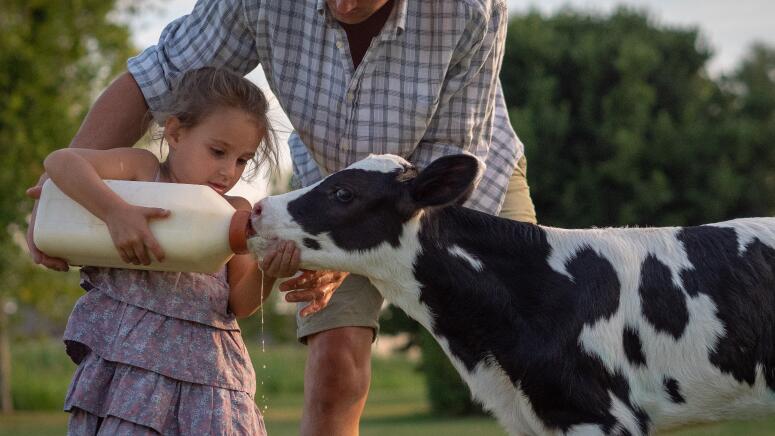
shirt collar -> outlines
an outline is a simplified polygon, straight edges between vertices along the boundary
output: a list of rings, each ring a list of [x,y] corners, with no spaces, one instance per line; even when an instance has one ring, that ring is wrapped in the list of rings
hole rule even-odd
[[[390,31],[386,32],[383,32],[381,39],[385,40],[394,39],[400,35],[405,29],[407,14],[407,4],[409,0],[395,0],[392,12],[385,24],[385,27]]]

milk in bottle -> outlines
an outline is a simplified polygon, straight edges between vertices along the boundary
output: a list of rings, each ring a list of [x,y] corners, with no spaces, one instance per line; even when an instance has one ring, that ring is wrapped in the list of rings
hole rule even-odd
[[[132,265],[122,260],[111,238],[106,224],[60,190],[52,180],[46,180],[39,201],[34,230],[34,242],[39,249],[48,255],[65,259],[70,265],[110,267],[167,271],[177,271],[215,273],[236,253],[247,253],[246,241],[250,212],[246,210],[237,211],[228,201],[208,186],[187,184],[113,180],[104,180],[108,186],[128,203],[139,206],[162,208],[171,211],[167,218],[150,220],[148,226],[166,254],[164,260],[160,262],[151,256],[152,263],[148,265]]]

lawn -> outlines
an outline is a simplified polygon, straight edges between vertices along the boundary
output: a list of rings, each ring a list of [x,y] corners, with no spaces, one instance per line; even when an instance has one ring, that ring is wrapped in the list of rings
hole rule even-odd
[[[464,435],[491,436],[502,436],[506,433],[490,417],[456,418],[441,418],[429,416],[422,377],[414,368],[414,364],[403,359],[393,358],[375,358],[371,393],[362,419],[361,434],[365,436],[437,435],[452,436]],[[13,364],[14,384],[13,395],[18,408],[25,409],[8,416],[0,416],[0,436],[36,436],[59,435],[65,434],[67,415],[59,410],[73,367],[57,342],[31,342],[14,345]],[[260,407],[268,406],[265,414],[269,434],[273,436],[297,435],[301,411],[303,383],[304,350],[300,345],[269,346],[264,353],[257,347],[251,347],[251,353],[256,369],[259,391],[257,402]],[[684,428],[663,434],[672,436],[750,436],[775,435],[775,417],[764,421],[742,422],[730,422]]]
[[[502,436],[506,434],[492,419],[484,417],[476,418],[450,419],[430,417],[423,413],[424,402],[401,402],[394,399],[381,404],[369,404],[366,409],[361,427],[361,434],[365,436],[433,436],[437,435],[452,436],[474,435],[481,436]],[[64,412],[18,412],[12,416],[0,418],[0,436],[49,436],[65,434],[67,416]],[[763,421],[743,422],[731,422],[687,428],[661,433],[665,436],[764,436],[775,435],[775,418]],[[288,406],[271,409],[267,415],[267,426],[270,436],[298,435],[298,407],[300,399],[297,406]],[[417,408],[418,412],[407,410],[412,407]]]

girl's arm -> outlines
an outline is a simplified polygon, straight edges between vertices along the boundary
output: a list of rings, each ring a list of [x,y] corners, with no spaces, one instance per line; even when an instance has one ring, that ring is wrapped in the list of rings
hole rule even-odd
[[[274,256],[269,261],[269,265],[265,265],[264,272],[259,270],[257,262],[249,255],[234,255],[227,265],[228,282],[230,286],[229,303],[229,309],[239,318],[247,317],[253,314],[263,303],[268,298],[277,277],[293,275],[298,269],[300,258],[299,251],[293,243],[287,242],[280,246]],[[247,200],[237,197],[227,198],[236,209],[252,210]]]
[[[102,220],[113,209],[127,204],[103,182],[103,179],[126,180],[146,180],[153,177],[159,167],[159,163],[155,156],[146,150],[130,148],[123,148],[108,150],[95,150],[68,148],[54,151],[43,162],[47,174],[63,192]]]
[[[133,206],[123,200],[104,183],[102,179],[133,180],[151,180],[159,169],[159,162],[153,154],[143,149],[123,148],[107,150],[95,150],[69,148],[58,150],[50,154],[44,161],[45,170],[54,183],[66,194],[107,224],[116,247],[124,262],[139,264],[150,264],[149,250],[161,261],[165,255],[148,228],[148,218],[164,218],[169,213],[162,209]]]

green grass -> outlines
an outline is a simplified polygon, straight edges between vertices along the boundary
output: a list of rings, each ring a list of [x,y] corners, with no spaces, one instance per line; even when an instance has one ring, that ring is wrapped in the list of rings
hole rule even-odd
[[[376,418],[363,417],[361,428],[361,436],[390,436],[411,435],[424,436],[444,434],[446,436],[465,436],[474,434],[478,436],[501,436],[505,434],[491,418],[465,418],[452,420],[439,418],[433,418],[421,415],[407,415]],[[0,436],[62,436],[66,433],[67,419],[66,414],[61,412],[18,412],[10,416],[0,416]],[[294,420],[267,418],[267,428],[269,435],[274,436],[298,435],[299,430],[298,421]]]
[[[373,376],[371,390],[361,423],[361,434],[365,436],[425,436],[442,434],[446,436],[470,435],[483,436],[502,436],[506,434],[491,417],[444,418],[429,416],[422,377],[414,368],[414,364],[403,359],[384,359],[374,358],[373,363]],[[68,384],[75,367],[65,354],[61,343],[54,341],[14,343],[13,352],[13,396],[18,412],[8,416],[0,416],[0,436],[37,436],[62,435],[66,432],[67,414],[60,411]],[[297,435],[303,400],[303,374],[305,351],[301,345],[269,346],[265,353],[250,343],[249,348],[256,370],[258,385],[257,403],[259,407],[268,406],[265,416],[269,434],[273,436]],[[775,436],[775,417],[765,420],[740,422],[734,421],[689,427],[662,433],[666,436]]]
[[[769,417],[771,418],[748,421],[728,421],[719,423],[707,424],[702,424],[676,429],[662,433],[666,436],[768,436],[775,435],[775,417]]]
[[[462,418],[456,419],[432,417],[428,416],[428,406],[423,397],[412,394],[383,391],[375,387],[371,392],[361,422],[361,434],[366,436],[399,435],[433,435],[458,436],[476,434],[480,436],[502,436],[506,433],[498,426],[494,419],[488,417]],[[302,396],[285,396],[276,400],[270,398],[270,406],[265,415],[268,433],[272,436],[285,436],[298,435],[302,404]]]
[[[7,415],[0,415],[0,436],[61,436],[65,434],[67,429],[67,414],[63,412],[43,411],[37,411],[33,412],[27,411],[22,411]]]
[[[437,435],[452,436],[474,435],[479,436],[501,436],[507,434],[491,419],[487,417],[451,419],[430,417],[421,413],[402,413],[395,414],[395,410],[372,405],[367,407],[361,425],[361,435],[366,436],[433,436]],[[59,412],[18,412],[9,416],[0,416],[0,436],[62,436],[66,430],[67,413]],[[665,436],[766,436],[775,435],[775,419],[744,422],[733,421],[711,425],[703,425],[661,433]],[[267,429],[271,436],[298,435],[298,414],[296,410],[281,409],[279,414],[271,410],[267,417]]]

